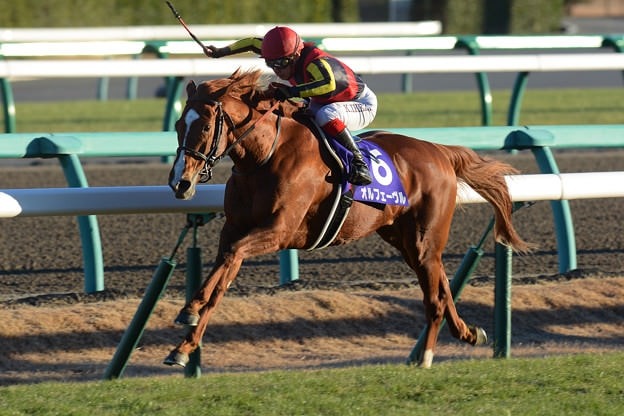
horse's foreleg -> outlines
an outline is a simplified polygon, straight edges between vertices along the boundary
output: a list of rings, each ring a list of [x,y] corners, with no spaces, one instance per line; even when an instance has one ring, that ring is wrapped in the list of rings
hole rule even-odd
[[[219,261],[219,259],[210,274],[203,284],[194,295],[192,299],[182,308],[175,320],[175,323],[192,326],[196,326],[199,324],[200,312],[211,299],[215,290],[221,285],[227,288],[238,272],[243,260],[233,261]]]
[[[195,350],[200,344],[210,317],[240,269],[244,258],[274,252],[279,249],[277,234],[273,229],[259,230],[239,240],[224,250],[220,247],[220,252],[225,252],[229,254],[218,256],[216,264],[210,275],[204,282],[202,286],[195,294],[192,300],[185,305],[174,322],[188,325],[192,327],[185,338],[169,355],[165,360],[165,364],[185,366],[189,359],[189,354]]]
[[[189,356],[200,344],[209,321],[212,314],[223,297],[229,286],[239,270],[241,262],[239,261],[237,267],[231,267],[224,270],[222,267],[216,270],[195,295],[192,301],[183,308],[176,319],[176,323],[186,324],[191,326],[191,330],[187,334],[185,338],[169,355],[165,360],[165,364],[185,366],[189,360]]]

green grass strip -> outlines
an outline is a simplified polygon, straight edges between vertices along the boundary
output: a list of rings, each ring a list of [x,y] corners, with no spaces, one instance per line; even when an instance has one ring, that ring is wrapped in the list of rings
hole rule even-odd
[[[276,371],[253,373],[204,374],[201,379],[185,379],[181,376],[161,378],[140,378],[84,383],[48,383],[0,388],[0,415],[212,415],[358,415],[541,415],[621,415],[624,411],[624,386],[621,379],[621,365],[624,353],[571,355],[529,359],[495,359],[452,361],[435,364],[429,371],[403,365],[380,365],[304,371]]]

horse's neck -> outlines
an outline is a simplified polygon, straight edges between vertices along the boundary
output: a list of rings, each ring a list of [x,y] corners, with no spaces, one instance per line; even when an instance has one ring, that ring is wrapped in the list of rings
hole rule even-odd
[[[249,173],[254,171],[259,167],[269,162],[279,143],[280,138],[278,135],[275,116],[269,116],[264,122],[253,125],[249,124],[238,130],[236,137],[233,137],[231,143],[236,143],[229,154],[236,168],[239,173]],[[247,135],[241,139],[240,138],[243,133]],[[248,129],[252,130],[247,133]]]
[[[247,173],[255,171],[258,167],[270,163],[276,153],[279,153],[280,144],[284,143],[290,131],[297,128],[298,123],[291,117],[300,108],[293,104],[282,103],[278,111],[283,115],[277,116],[273,113],[263,117],[264,113],[236,131],[236,137],[239,138],[243,135],[250,129],[252,129],[246,137],[239,141],[239,145],[233,146],[230,156],[234,163],[237,170],[241,173]],[[255,108],[259,110],[270,111],[271,105],[265,101],[259,106]],[[300,131],[297,135],[301,135]]]

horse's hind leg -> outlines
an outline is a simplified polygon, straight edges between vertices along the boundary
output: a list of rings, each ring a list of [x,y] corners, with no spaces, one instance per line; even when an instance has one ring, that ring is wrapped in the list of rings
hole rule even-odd
[[[455,303],[453,299],[448,280],[445,276],[441,283],[448,294],[448,299],[445,316],[450,331],[453,336],[472,345],[481,345],[487,343],[487,334],[483,328],[475,326],[467,326],[468,330],[468,332],[462,329],[466,327],[466,324],[457,312]]]
[[[436,254],[431,257],[420,258],[419,264],[415,267],[423,293],[423,300],[428,326],[426,332],[423,353],[419,360],[419,365],[425,368],[431,367],[438,335],[443,318],[446,318],[449,329],[452,335],[459,340],[475,345],[481,342],[485,342],[485,333],[482,329],[468,326],[457,312],[448,281],[441,259],[441,255]]]
[[[440,216],[444,209],[435,209],[437,216],[426,218],[426,210],[420,210],[418,214],[407,215],[395,221],[392,227],[379,230],[380,236],[400,250],[407,264],[416,272],[423,295],[423,301],[427,323],[423,353],[417,362],[421,366],[427,368],[431,366],[439,332],[443,319],[446,318],[451,334],[458,339],[475,345],[483,340],[484,331],[476,328],[469,328],[457,312],[442,261],[442,252],[447,240],[452,212]],[[427,224],[427,227],[421,227],[420,223]],[[416,218],[411,215],[421,216]]]

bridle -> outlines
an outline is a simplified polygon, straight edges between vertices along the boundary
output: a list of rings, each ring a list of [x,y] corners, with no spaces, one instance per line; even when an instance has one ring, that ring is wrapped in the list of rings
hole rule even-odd
[[[234,122],[230,115],[223,109],[223,102],[212,100],[202,100],[203,103],[217,107],[214,133],[212,143],[210,148],[206,154],[184,146],[179,146],[176,152],[176,159],[182,153],[189,155],[204,162],[203,166],[199,173],[200,177],[199,182],[202,183],[208,182],[212,177],[212,169],[215,165],[229,154],[231,150],[253,131],[258,123],[259,123],[277,108],[280,102],[276,101],[271,108],[267,111],[237,138],[234,132],[238,127]],[[222,135],[223,125],[225,121],[236,139],[218,156],[217,153]],[[268,154],[258,166],[266,164],[273,154],[276,148],[281,128],[281,115],[278,114],[276,125],[276,134],[271,148]]]

